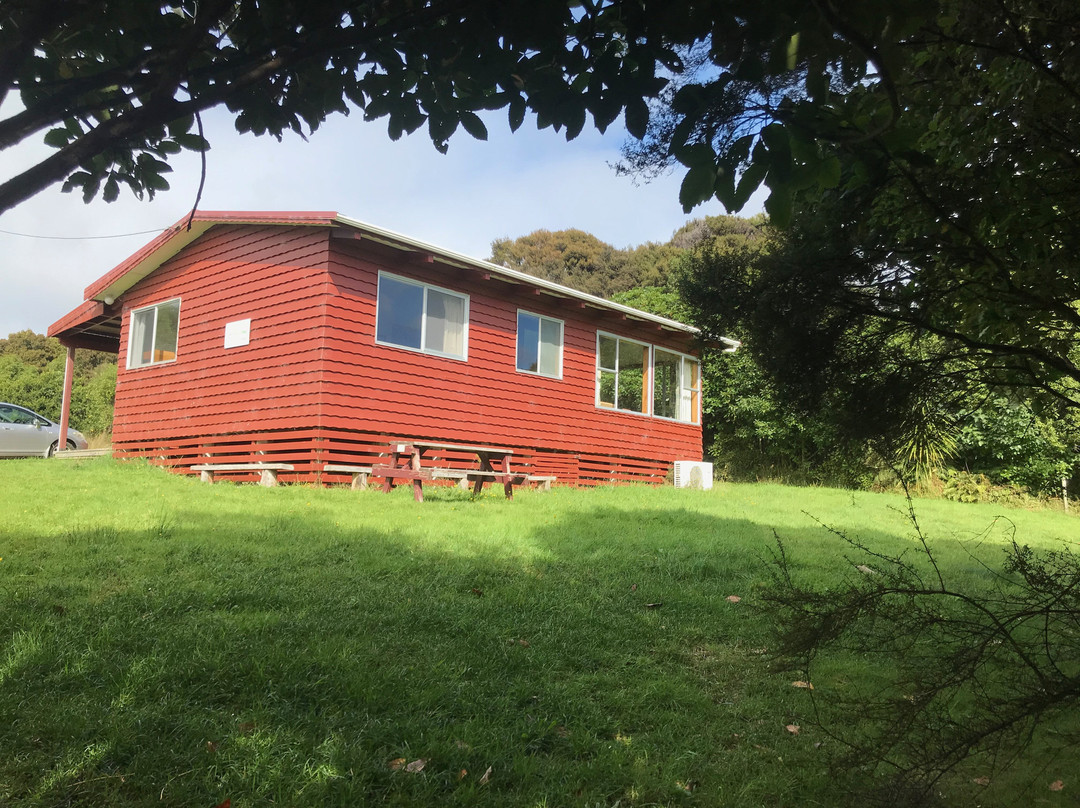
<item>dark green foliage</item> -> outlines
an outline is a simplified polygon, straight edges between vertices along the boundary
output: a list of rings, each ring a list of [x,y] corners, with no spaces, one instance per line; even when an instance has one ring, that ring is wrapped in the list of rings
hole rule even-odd
[[[1056,493],[1060,491],[1061,477],[1069,478],[1080,472],[1080,429],[1077,422],[1078,413],[1068,412],[1041,416],[1023,403],[999,395],[987,397],[978,408],[965,416],[959,431],[954,463],[959,467],[986,475],[994,483],[1019,486],[1035,493]]]
[[[799,408],[785,399],[778,389],[775,381],[764,372],[753,345],[745,345],[734,354],[708,352],[704,360],[705,447],[716,466],[716,472],[726,479],[743,480],[774,479],[796,484],[825,484],[846,487],[869,488],[874,474],[867,462],[867,449],[858,442],[844,440],[842,432],[828,411]]]
[[[330,115],[359,109],[366,120],[385,119],[392,140],[424,127],[437,150],[445,151],[459,125],[475,138],[487,137],[480,111],[506,109],[512,130],[531,112],[540,128],[551,126],[573,139],[589,121],[602,132],[624,111],[631,130],[645,128],[650,114],[644,101],[665,86],[657,66],[677,62],[670,44],[697,35],[690,29],[673,41],[669,33],[679,17],[623,4],[583,4],[574,0],[450,0],[426,3],[384,3],[353,0],[307,3],[290,0],[183,0],[163,4],[138,0],[102,0],[46,6],[27,0],[12,0],[0,8],[0,103],[12,92],[19,100],[0,123],[0,149],[40,138],[56,151],[44,160],[0,184],[0,212],[53,184],[111,202],[125,186],[141,198],[168,189],[169,158],[180,151],[208,149],[196,115],[222,104],[233,114],[237,131],[280,138],[289,131],[306,136]]]
[[[664,244],[648,243],[634,247],[617,248],[588,233],[574,229],[552,232],[543,229],[515,239],[503,238],[493,242],[489,261],[609,299],[639,288],[673,289],[678,262],[687,250],[707,240],[736,244],[761,241],[763,218],[747,219],[730,216],[707,216],[689,222],[674,233],[671,239]],[[646,310],[663,313],[643,305]]]
[[[57,340],[38,335],[28,330],[11,334],[7,340],[0,340],[0,400],[26,407],[54,420],[59,420],[62,400],[65,352]],[[108,353],[81,350],[76,352],[70,417],[72,427],[97,435],[111,431],[117,371],[116,356]]]

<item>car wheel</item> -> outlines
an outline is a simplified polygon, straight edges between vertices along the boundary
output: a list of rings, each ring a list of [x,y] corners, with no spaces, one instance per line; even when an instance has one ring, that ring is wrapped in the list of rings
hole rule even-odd
[[[54,456],[58,449],[58,441],[54,441],[50,446],[47,453],[46,457],[50,457]],[[66,447],[69,450],[73,450],[77,448],[75,443],[71,440],[68,440]]]

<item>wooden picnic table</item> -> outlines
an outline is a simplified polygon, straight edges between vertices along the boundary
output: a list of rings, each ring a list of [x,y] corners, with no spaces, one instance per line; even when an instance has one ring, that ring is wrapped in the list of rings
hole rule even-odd
[[[383,491],[390,492],[398,480],[413,482],[414,500],[423,502],[423,484],[425,480],[454,479],[473,482],[474,496],[482,491],[484,483],[490,481],[503,485],[506,498],[512,499],[515,478],[528,479],[526,474],[513,475],[510,465],[513,449],[485,446],[410,440],[394,441],[389,445],[385,463],[373,463],[372,476],[384,477]],[[471,454],[477,458],[479,469],[460,469],[436,465],[434,461],[450,453]]]

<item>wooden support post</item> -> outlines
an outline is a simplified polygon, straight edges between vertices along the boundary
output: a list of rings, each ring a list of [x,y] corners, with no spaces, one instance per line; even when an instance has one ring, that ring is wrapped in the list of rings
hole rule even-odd
[[[67,449],[67,439],[73,381],[75,350],[74,346],[68,346],[66,356],[62,398],[60,429],[57,445],[58,452]]]
[[[420,450],[415,445],[412,449],[412,454],[410,460],[410,467],[415,472],[421,471]],[[419,502],[423,502],[423,496],[422,481],[418,476],[413,482],[414,501]]]
[[[512,500],[513,498],[513,483],[512,478],[510,475],[510,456],[505,454],[501,461],[502,471],[506,476],[504,478],[504,492],[506,498]]]

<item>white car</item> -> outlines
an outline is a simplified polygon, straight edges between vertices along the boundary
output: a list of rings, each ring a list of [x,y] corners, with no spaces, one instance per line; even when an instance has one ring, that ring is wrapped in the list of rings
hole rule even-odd
[[[58,447],[60,429],[59,425],[30,410],[12,404],[0,402],[0,457],[40,456],[49,457],[55,453]],[[69,427],[67,434],[67,449],[87,449],[88,445],[84,435]]]

